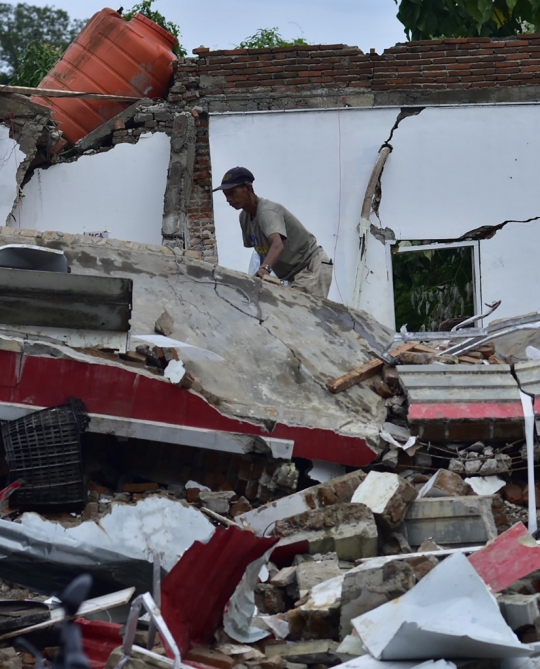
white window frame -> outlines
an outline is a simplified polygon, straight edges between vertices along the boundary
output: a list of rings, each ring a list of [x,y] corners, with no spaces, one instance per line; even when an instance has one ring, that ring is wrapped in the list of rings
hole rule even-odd
[[[398,249],[397,253],[406,253],[418,251],[439,250],[454,248],[472,247],[473,259],[473,282],[474,286],[473,295],[473,308],[475,314],[481,312],[481,305],[483,305],[480,266],[480,245],[479,241],[456,242],[423,244],[412,246],[406,246]],[[392,311],[393,329],[396,330],[395,315],[395,300],[393,278],[392,247],[398,243],[407,240],[389,240],[386,245],[386,251],[388,274],[390,284],[392,303]]]

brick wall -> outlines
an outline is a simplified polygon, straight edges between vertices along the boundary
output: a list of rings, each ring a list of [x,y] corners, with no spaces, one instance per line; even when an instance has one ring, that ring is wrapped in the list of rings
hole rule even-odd
[[[379,55],[373,51],[365,55],[359,48],[342,45],[315,45],[259,49],[211,51],[203,47],[193,50],[196,57],[183,59],[176,64],[175,78],[168,100],[181,109],[193,109],[199,118],[193,191],[190,212],[190,234],[189,247],[200,251],[207,260],[213,260],[215,251],[212,245],[215,235],[213,223],[210,158],[208,144],[208,114],[212,112],[315,108],[327,107],[428,104],[540,100],[540,34],[530,34],[504,39],[478,38],[460,38],[429,40],[398,44]]]

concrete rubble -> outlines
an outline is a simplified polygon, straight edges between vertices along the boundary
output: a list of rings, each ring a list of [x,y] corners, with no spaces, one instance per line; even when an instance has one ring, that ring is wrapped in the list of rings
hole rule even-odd
[[[167,248],[126,248],[108,240],[88,243],[81,238],[40,235],[30,240],[64,251],[74,273],[134,278],[130,345],[124,353],[104,347],[73,347],[50,336],[21,335],[15,326],[4,325],[0,334],[0,360],[6,373],[0,393],[7,484],[16,427],[72,393],[83,402],[88,419],[79,432],[85,496],[79,504],[39,505],[21,495],[36,485],[31,475],[4,501],[0,529],[0,576],[5,597],[25,596],[38,602],[65,585],[81,570],[92,572],[98,602],[81,611],[84,644],[96,667],[115,666],[128,610],[119,595],[132,585],[134,596],[149,592],[161,603],[165,628],[156,638],[141,622],[130,652],[130,667],[172,667],[163,644],[168,633],[185,663],[229,669],[320,669],[333,666],[360,667],[466,666],[463,661],[478,662],[539,661],[540,548],[521,521],[531,520],[524,438],[505,442],[492,411],[490,439],[479,440],[476,429],[467,438],[459,412],[454,415],[460,439],[426,440],[409,416],[418,396],[409,392],[410,364],[367,361],[370,377],[339,392],[327,392],[328,378],[350,367],[350,351],[365,359],[383,353],[392,336],[363,314],[214,267]],[[425,350],[414,374],[444,382],[447,363],[437,364],[438,378]],[[256,373],[271,350],[278,372],[272,379]],[[44,370],[56,375],[56,398],[47,384],[40,395]],[[9,657],[14,632],[0,639]],[[527,383],[533,388],[535,365],[526,365]],[[165,372],[177,363],[183,367],[178,378]],[[381,397],[378,373],[392,394]],[[460,360],[452,366],[484,369]],[[174,402],[176,412],[167,412],[166,401]],[[508,434],[515,438],[516,418]]]

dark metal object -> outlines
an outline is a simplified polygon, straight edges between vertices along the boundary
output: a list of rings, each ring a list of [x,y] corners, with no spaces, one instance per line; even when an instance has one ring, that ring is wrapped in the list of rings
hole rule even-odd
[[[23,478],[26,484],[12,495],[14,505],[29,507],[82,505],[86,500],[86,491],[84,486],[80,434],[88,427],[89,419],[84,404],[76,398],[71,398],[66,404],[32,413],[16,420],[7,422],[2,425],[2,434],[11,481]]]
[[[0,324],[34,326],[58,328],[71,328],[103,331],[128,332],[131,314],[132,288],[132,280],[112,277],[88,276],[56,272],[0,268]]]
[[[0,602],[0,632],[4,632],[44,622],[50,619],[50,611],[48,606],[41,602],[29,601],[4,600]]]

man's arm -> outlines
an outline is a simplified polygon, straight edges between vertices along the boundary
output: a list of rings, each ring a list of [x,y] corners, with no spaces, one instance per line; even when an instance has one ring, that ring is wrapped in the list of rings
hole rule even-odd
[[[284,248],[283,240],[279,233],[273,233],[268,236],[270,243],[270,247],[264,259],[262,260],[260,268],[256,272],[255,276],[262,278],[271,273],[263,267],[267,265],[271,267],[277,262]]]

